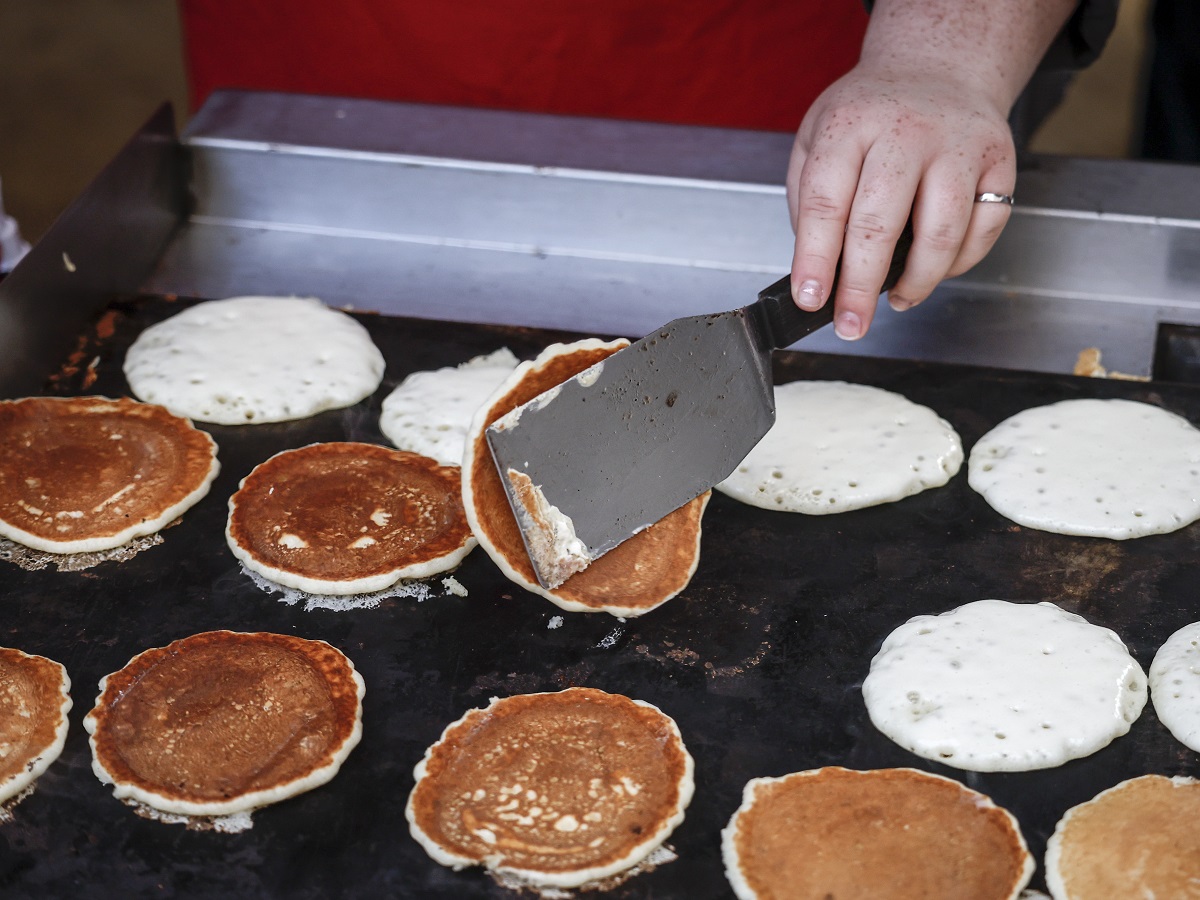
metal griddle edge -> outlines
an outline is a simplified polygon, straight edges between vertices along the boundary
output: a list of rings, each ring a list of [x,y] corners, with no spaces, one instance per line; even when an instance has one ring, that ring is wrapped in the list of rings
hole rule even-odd
[[[585,684],[646,699],[676,718],[697,764],[697,793],[683,824],[669,841],[681,858],[613,890],[611,897],[727,897],[718,838],[748,779],[828,764],[860,768],[909,766],[950,775],[1015,813],[1038,863],[1056,820],[1066,809],[1124,778],[1146,773],[1200,776],[1200,758],[1172,739],[1148,707],[1129,734],[1092,756],[1046,772],[979,776],[923,761],[887,741],[869,724],[859,690],[870,659],[888,632],[914,614],[941,612],[980,597],[1053,601],[1119,633],[1144,668],[1171,632],[1200,616],[1195,590],[1198,528],[1133,541],[1111,542],[1034,532],[1006,522],[969,489],[961,472],[950,484],[891,505],[829,517],[790,516],[746,507],[718,494],[705,516],[701,566],[686,592],[646,617],[628,620],[568,614],[510,584],[479,550],[454,573],[470,593],[463,599],[438,590],[425,602],[397,597],[375,609],[335,612],[288,606],[248,582],[223,543],[225,501],[251,467],[279,450],[319,440],[383,440],[377,426],[381,400],[408,372],[454,364],[505,345],[526,359],[550,342],[579,335],[546,325],[438,319],[438,309],[457,309],[459,283],[444,283],[415,318],[395,313],[359,316],[388,359],[384,385],[366,402],[299,422],[240,429],[211,427],[224,469],[209,496],[164,533],[164,543],[125,562],[73,573],[0,566],[0,643],[60,660],[72,676],[75,704],[65,751],[0,831],[0,896],[511,897],[479,872],[454,873],[433,863],[408,835],[403,810],[416,761],[445,725],[492,696]],[[213,628],[269,630],[328,640],[350,656],[367,681],[363,740],[331,784],[255,814],[253,829],[238,835],[199,833],[138,818],[93,777],[83,722],[101,678],[147,647]],[[185,276],[167,264],[199,250],[186,236],[203,200],[177,167],[197,166],[195,155],[178,144],[166,111],[138,136],[0,288],[0,397],[42,392],[128,394],[120,368],[125,349],[143,328],[178,309],[174,291],[148,289]],[[776,379],[839,378],[887,387],[935,409],[958,429],[968,449],[990,426],[1022,408],[1069,397],[1123,397],[1155,403],[1200,423],[1200,393],[1185,384],[1119,382],[943,362],[790,352],[777,355]],[[588,333],[634,335],[637,328],[589,326]],[[112,227],[97,236],[98,216]]]

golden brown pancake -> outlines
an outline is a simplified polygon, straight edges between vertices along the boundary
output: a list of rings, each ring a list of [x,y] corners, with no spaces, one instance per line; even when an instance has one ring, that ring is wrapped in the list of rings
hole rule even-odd
[[[639,616],[669,600],[685,588],[698,566],[701,517],[710,496],[707,492],[607,553],[550,591],[540,586],[486,442],[485,431],[490,424],[512,410],[628,345],[624,340],[607,343],[596,340],[587,340],[568,345],[551,345],[531,363],[523,363],[476,416],[468,436],[463,472],[463,496],[470,525],[484,548],[510,580],[570,611],[602,611],[621,616]]]
[[[93,754],[93,769],[102,782],[114,784],[114,796],[141,802],[164,812],[195,816],[225,815],[264,806],[323,784],[332,778],[361,735],[362,679],[344,655],[325,642],[275,634],[216,631],[194,635],[135,656],[123,669],[102,679],[96,705],[85,719]]]
[[[1055,900],[1110,900],[1114,898],[1192,898],[1200,895],[1200,780],[1149,775],[1127,780],[1066,812],[1048,843],[1045,863],[1047,884]]]
[[[69,696],[70,681],[63,666],[51,660],[13,649],[0,647],[0,804],[26,789],[61,753],[68,727],[67,714],[73,704]]]
[[[635,865],[661,844],[682,819],[693,792],[692,763],[673,720],[651,705],[591,688],[572,688],[564,691],[494,698],[488,708],[472,710],[446,729],[415,769],[416,783],[406,809],[412,835],[437,862],[458,869],[475,864],[532,885],[573,887],[604,878]]]
[[[830,767],[751,781],[746,786],[742,804],[722,834],[726,874],[740,900],[890,898],[923,898],[929,900],[1016,898],[1033,873],[1033,862],[1014,818],[984,796],[950,779],[910,769],[859,771]]]
[[[348,442],[318,444],[279,453],[254,469],[231,499],[226,535],[232,551],[249,568],[280,584],[318,594],[355,594],[380,590],[402,579],[427,577],[454,568],[476,544],[463,510],[460,469],[420,455],[371,444]]]
[[[213,438],[160,407],[123,398],[82,397],[60,398],[38,397],[0,403],[0,534],[26,546],[53,553],[89,552],[121,546],[134,538],[157,531],[205,496],[219,469]]]

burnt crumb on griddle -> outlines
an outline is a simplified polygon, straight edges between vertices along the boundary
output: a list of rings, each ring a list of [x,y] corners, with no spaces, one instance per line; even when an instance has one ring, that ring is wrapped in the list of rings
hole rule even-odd
[[[65,394],[88,390],[95,384],[104,349],[127,316],[127,312],[115,303],[102,312],[88,330],[77,338],[75,347],[55,373],[48,377],[48,387],[52,392]]]

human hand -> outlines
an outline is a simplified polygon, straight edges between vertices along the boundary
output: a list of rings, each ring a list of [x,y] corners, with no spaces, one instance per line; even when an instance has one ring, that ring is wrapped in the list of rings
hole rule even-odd
[[[792,295],[802,309],[818,309],[826,302],[840,255],[841,263],[835,295],[835,330],[840,337],[853,340],[868,332],[896,242],[911,212],[915,237],[903,275],[887,296],[893,309],[905,310],[923,301],[942,279],[963,273],[986,255],[1008,221],[1011,209],[1007,203],[975,203],[975,196],[983,192],[1012,195],[1016,179],[1015,152],[1002,103],[980,86],[923,68],[916,71],[875,63],[862,63],[820,95],[804,118],[794,144],[787,177],[787,197],[796,237],[792,273]]]

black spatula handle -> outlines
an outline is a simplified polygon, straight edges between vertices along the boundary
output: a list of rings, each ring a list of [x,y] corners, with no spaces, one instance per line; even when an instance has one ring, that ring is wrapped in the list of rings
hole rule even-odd
[[[786,347],[833,321],[834,309],[833,298],[840,275],[840,260],[829,293],[830,300],[819,310],[810,312],[799,309],[792,300],[789,274],[759,293],[759,299],[751,308],[764,324],[774,347],[781,348]],[[882,290],[887,291],[894,287],[903,272],[913,240],[913,226],[910,218],[898,239]]]

